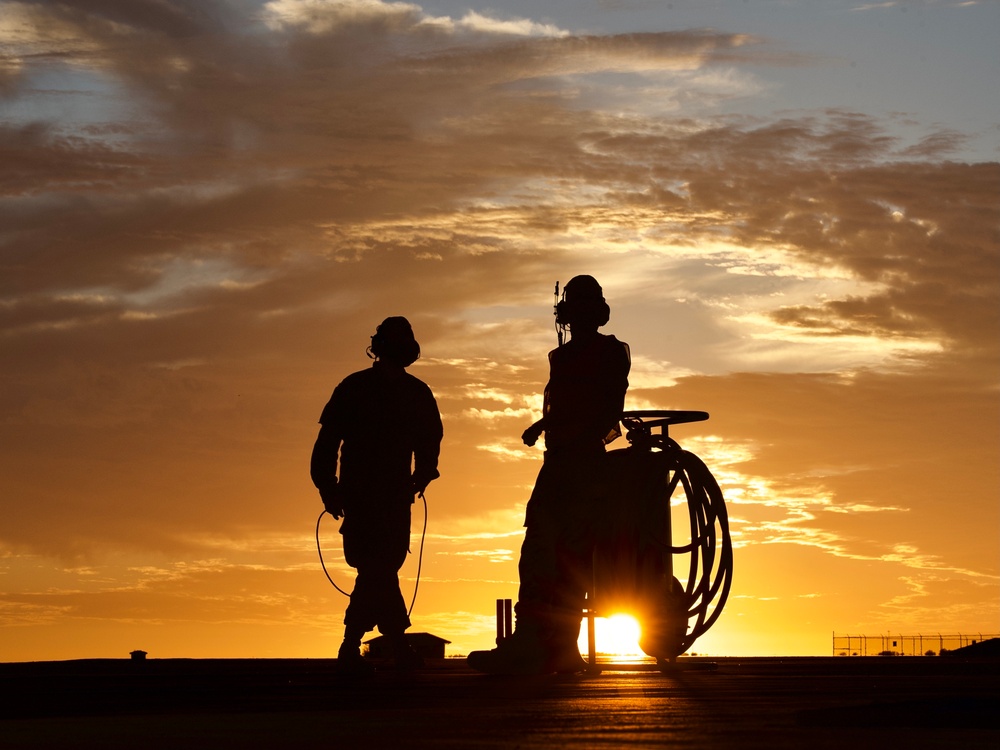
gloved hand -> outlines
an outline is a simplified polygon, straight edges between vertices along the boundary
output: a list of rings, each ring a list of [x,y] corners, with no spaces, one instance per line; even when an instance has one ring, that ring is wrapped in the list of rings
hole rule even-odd
[[[543,423],[541,420],[528,427],[522,434],[522,440],[525,445],[529,446],[534,446],[543,431]]]
[[[418,470],[411,477],[411,490],[414,495],[423,495],[430,482],[440,476],[436,470],[432,472],[422,472]]]
[[[320,488],[320,494],[326,511],[332,515],[335,519],[339,519],[344,515],[343,506],[339,485],[335,484],[325,488]]]

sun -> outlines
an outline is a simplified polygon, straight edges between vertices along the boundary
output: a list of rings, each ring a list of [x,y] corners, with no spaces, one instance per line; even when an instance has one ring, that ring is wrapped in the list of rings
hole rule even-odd
[[[595,636],[596,650],[598,654],[629,657],[641,657],[645,656],[638,643],[642,631],[638,622],[633,616],[625,614],[616,614],[607,618],[599,617],[595,619]],[[581,653],[588,653],[587,624],[585,619],[582,624],[578,643]]]

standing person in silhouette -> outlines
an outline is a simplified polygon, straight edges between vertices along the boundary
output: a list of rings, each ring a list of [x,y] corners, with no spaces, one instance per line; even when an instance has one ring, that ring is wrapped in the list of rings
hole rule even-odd
[[[522,441],[531,447],[544,432],[545,448],[544,461],[526,509],[526,532],[519,559],[520,584],[514,633],[491,651],[472,652],[467,659],[470,666],[484,672],[514,674],[579,671],[586,666],[579,653],[577,641],[586,591],[591,580],[592,549],[602,513],[607,511],[609,492],[605,466],[605,445],[620,434],[618,427],[628,383],[630,356],[628,345],[597,330],[609,321],[610,311],[598,282],[591,276],[576,276],[566,285],[563,299],[557,306],[557,324],[570,328],[571,340],[549,353],[550,377],[544,392],[543,418],[524,431]]]
[[[405,317],[389,317],[378,326],[367,352],[374,361],[372,368],[351,374],[336,387],[320,418],[321,427],[311,457],[311,477],[320,494],[326,510],[336,519],[344,518],[341,528],[346,562],[358,571],[344,620],[346,634],[338,655],[338,669],[346,673],[361,674],[372,670],[360,653],[361,638],[376,627],[389,640],[399,668],[419,667],[420,659],[406,641],[404,632],[411,625],[397,576],[409,550],[412,502],[438,474],[437,465],[443,431],[438,407],[429,386],[404,370],[418,358],[421,350]]]

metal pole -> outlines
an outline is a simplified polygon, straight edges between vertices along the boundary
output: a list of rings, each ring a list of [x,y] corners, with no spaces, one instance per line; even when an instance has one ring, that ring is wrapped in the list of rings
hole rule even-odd
[[[504,624],[503,599],[496,599],[496,643],[499,645],[505,636],[504,629]]]
[[[596,653],[595,616],[594,602],[596,594],[596,584],[597,550],[595,545],[592,555],[592,576],[590,590],[586,595],[587,617],[588,649],[588,656],[589,668],[592,672],[597,669]]]
[[[595,622],[594,612],[588,601],[587,627],[588,639],[588,658],[591,669],[596,668],[596,645]]]

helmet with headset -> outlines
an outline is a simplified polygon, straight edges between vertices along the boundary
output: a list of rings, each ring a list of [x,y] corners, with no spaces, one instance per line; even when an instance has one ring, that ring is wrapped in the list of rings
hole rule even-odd
[[[393,316],[385,319],[377,328],[375,333],[371,338],[371,343],[367,350],[367,355],[373,359],[380,360],[406,367],[410,365],[420,357],[420,347],[414,336],[412,328],[408,320],[401,316]]]
[[[571,330],[574,324],[586,327],[601,327],[610,320],[610,308],[603,295],[603,290],[594,277],[587,275],[580,275],[572,278],[564,287],[562,298],[556,305],[556,323],[561,326],[569,326]]]

